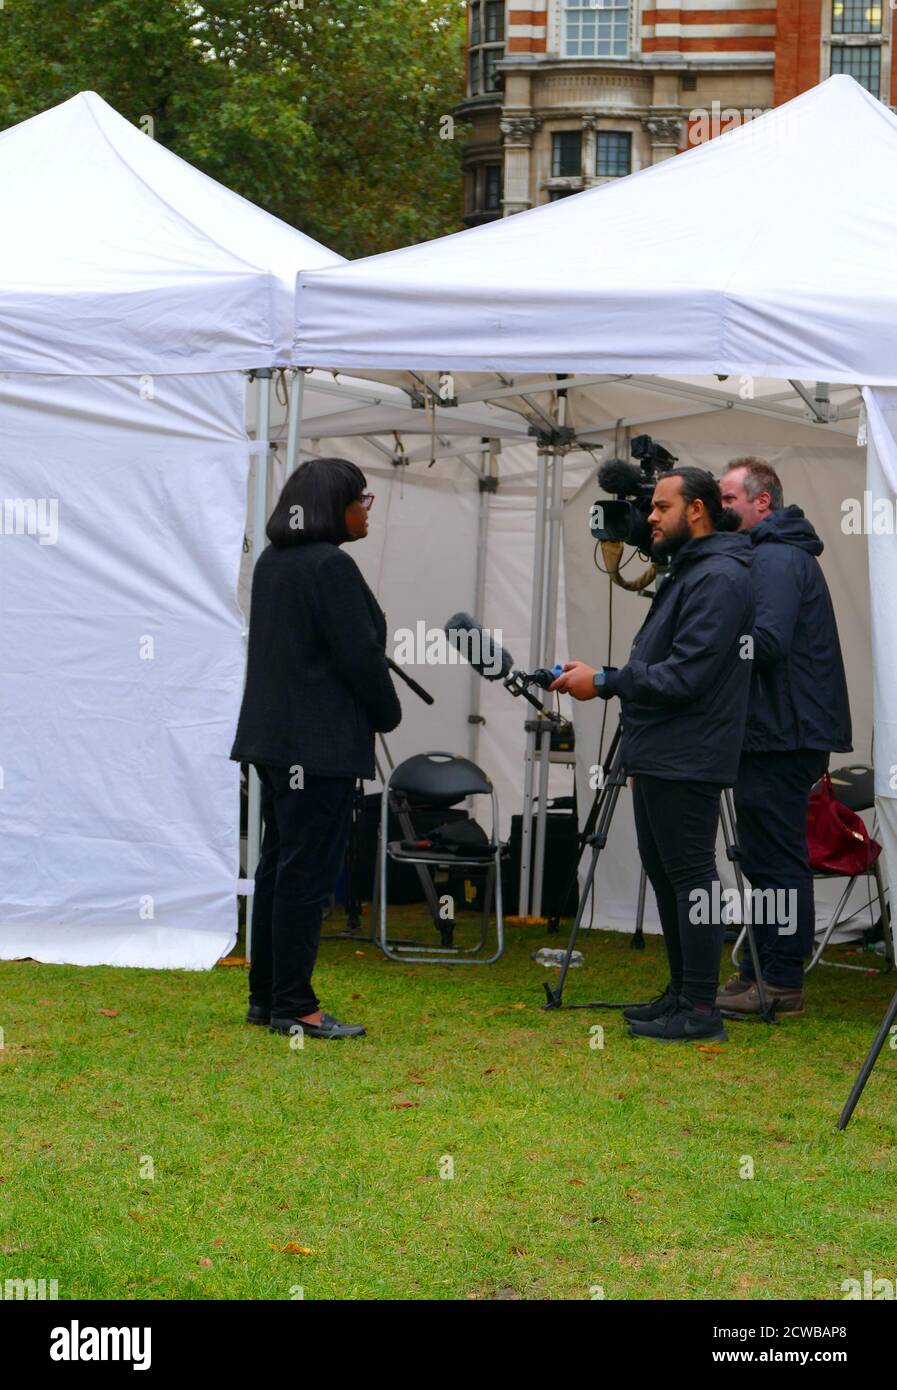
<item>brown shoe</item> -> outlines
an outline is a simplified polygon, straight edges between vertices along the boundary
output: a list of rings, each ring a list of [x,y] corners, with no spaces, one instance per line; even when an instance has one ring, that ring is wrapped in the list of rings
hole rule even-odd
[[[737,1018],[761,1014],[760,998],[756,983],[741,981],[742,987],[741,992],[719,993],[717,1001],[717,1005],[726,1016]],[[771,1003],[775,1000],[775,1014],[797,1014],[803,1012],[803,990],[776,986],[764,981],[763,986],[767,1001]]]
[[[753,981],[743,979],[737,971],[729,977],[724,986],[720,987],[717,994],[716,1006],[719,1007],[724,999],[731,996],[743,994]]]

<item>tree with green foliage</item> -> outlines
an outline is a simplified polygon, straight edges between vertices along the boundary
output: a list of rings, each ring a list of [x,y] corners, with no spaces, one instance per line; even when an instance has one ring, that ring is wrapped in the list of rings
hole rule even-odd
[[[461,209],[460,141],[465,131],[450,116],[463,91],[464,0],[221,0],[211,4],[186,0],[6,0],[0,7],[0,129],[10,126],[84,90],[94,90],[133,123],[151,115],[154,138],[213,177],[340,253],[353,258],[435,237],[459,228]]]

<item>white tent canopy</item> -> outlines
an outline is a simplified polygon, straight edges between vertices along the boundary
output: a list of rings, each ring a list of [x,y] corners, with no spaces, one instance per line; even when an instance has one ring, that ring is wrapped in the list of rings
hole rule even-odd
[[[0,178],[6,210],[0,230],[0,371],[103,375],[216,372],[285,362],[292,336],[296,272],[301,268],[340,264],[342,258],[215,182],[148,137],[93,92],[85,92],[0,134]]]
[[[323,367],[557,372],[738,373],[784,378],[888,384],[894,380],[897,349],[897,118],[848,76],[838,75],[738,129],[623,180],[452,236],[301,277],[294,360]]]

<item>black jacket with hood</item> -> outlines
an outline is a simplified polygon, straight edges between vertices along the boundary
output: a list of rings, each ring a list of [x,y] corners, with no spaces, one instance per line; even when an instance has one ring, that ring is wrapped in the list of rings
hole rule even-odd
[[[753,552],[746,535],[715,532],[690,540],[675,554],[666,577],[661,581],[646,618],[633,643],[629,661],[620,669],[609,668],[601,695],[621,697],[622,761],[627,773],[644,773],[670,780],[692,780],[734,785],[743,739],[751,675],[750,644],[745,641],[754,628],[754,602],[750,574]]]
[[[752,577],[756,606],[753,671],[744,752],[802,750],[850,751],[852,735],[847,687],[835,616],[827,584],[817,559],[824,545],[799,507],[792,505],[771,514],[747,533],[753,547]]]

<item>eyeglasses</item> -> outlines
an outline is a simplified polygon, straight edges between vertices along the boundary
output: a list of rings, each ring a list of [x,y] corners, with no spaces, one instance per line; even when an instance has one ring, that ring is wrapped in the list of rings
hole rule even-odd
[[[375,499],[375,494],[368,492],[364,492],[359,499],[365,510],[370,510]]]

